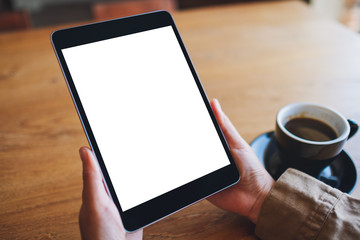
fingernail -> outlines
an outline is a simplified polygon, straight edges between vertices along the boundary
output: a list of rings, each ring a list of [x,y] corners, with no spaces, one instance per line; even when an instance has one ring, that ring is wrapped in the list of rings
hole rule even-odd
[[[220,111],[223,112],[221,106],[220,101],[219,103],[218,99],[214,98],[214,101]]]
[[[87,151],[86,147],[81,147],[79,150],[79,152],[81,160],[82,160],[86,157]]]

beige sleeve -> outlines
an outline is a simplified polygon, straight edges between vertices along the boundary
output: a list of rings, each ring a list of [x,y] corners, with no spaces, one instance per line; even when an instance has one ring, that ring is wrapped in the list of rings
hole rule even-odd
[[[255,231],[256,235],[265,240],[276,239],[315,239],[319,240],[326,239],[360,239],[360,200],[356,199],[313,178],[303,173],[293,169],[288,169],[277,181],[264,202],[259,216]]]

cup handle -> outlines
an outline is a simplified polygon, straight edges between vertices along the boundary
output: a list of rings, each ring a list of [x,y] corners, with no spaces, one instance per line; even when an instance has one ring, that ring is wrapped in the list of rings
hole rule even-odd
[[[359,127],[359,125],[354,121],[349,119],[347,120],[350,126],[350,133],[348,137],[348,139],[349,139],[354,136],[357,131],[358,131]]]

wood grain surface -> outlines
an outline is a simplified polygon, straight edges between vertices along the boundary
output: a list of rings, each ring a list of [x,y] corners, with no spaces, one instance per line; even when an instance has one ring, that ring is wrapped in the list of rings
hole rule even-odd
[[[209,98],[218,98],[226,112],[244,138],[249,142],[260,134],[274,128],[275,116],[279,108],[286,104],[297,101],[315,102],[335,108],[349,118],[360,120],[360,37],[337,23],[319,17],[300,1],[259,3],[231,5],[219,7],[202,8],[175,13],[174,18]],[[78,153],[79,146],[88,145],[50,42],[50,33],[61,26],[36,30],[30,30],[0,35],[0,239],[79,239],[78,214],[81,202],[82,180],[81,162]],[[253,233],[255,226],[243,217],[219,209],[204,200],[146,228],[144,232],[144,239],[256,239]],[[346,144],[346,150],[354,160],[359,173],[360,165],[360,133]],[[358,183],[352,195],[360,197],[360,187]]]

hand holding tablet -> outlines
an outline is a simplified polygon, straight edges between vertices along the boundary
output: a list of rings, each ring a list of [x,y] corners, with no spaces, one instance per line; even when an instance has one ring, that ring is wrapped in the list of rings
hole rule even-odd
[[[269,175],[261,165],[249,146],[239,135],[229,120],[223,113],[218,102],[214,99],[211,103],[212,107],[231,149],[234,153],[234,158],[241,172],[247,171],[239,182],[235,185],[208,198],[209,201],[221,208],[238,213],[247,217],[255,223],[257,222],[257,218],[263,201],[272,185],[273,181]],[[126,233],[123,228],[117,208],[107,194],[102,181],[100,173],[95,163],[97,161],[89,149],[83,147],[79,152],[83,162],[84,174],[84,179],[83,202],[80,213],[79,221],[82,239],[88,239],[89,235],[93,239],[128,239],[142,239],[142,231],[140,230],[133,233]],[[93,214],[94,211],[101,214]],[[242,151],[235,150],[242,149]],[[93,173],[88,174],[89,171]]]
[[[92,149],[96,157],[109,192],[121,216],[123,224],[128,231],[135,231],[187,206],[236,183],[240,177],[225,140],[217,123],[203,89],[189,58],[171,16],[166,12],[161,11],[153,13],[56,31],[52,36],[52,41],[75,105]]]

